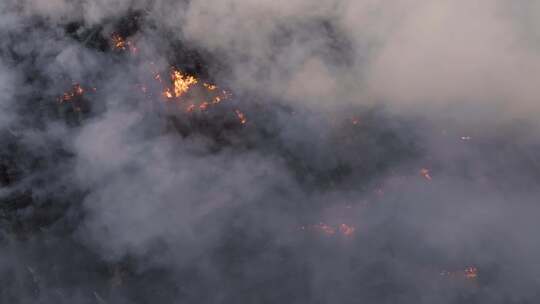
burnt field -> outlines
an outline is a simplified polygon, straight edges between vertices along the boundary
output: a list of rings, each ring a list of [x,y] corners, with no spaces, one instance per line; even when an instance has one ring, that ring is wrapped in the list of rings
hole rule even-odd
[[[388,5],[369,1],[322,1],[318,6],[306,1],[252,3],[244,0],[204,1],[10,1],[0,4],[0,291],[0,303],[475,303],[537,303],[540,298],[540,245],[537,240],[540,185],[539,92],[535,83],[540,75],[536,5],[531,2],[479,1],[474,5],[403,0]]]

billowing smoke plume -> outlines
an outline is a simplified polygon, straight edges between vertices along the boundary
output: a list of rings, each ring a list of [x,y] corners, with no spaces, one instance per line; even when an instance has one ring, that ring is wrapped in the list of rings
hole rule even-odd
[[[129,1],[7,0],[0,3],[0,201],[0,303],[537,303],[540,297],[540,244],[537,240],[540,186],[539,130],[540,102],[540,4],[526,0],[427,1],[423,0],[259,1],[241,0]]]

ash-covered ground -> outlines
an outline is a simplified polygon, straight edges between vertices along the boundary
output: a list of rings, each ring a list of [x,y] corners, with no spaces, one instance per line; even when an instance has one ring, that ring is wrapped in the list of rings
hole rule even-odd
[[[322,303],[431,303],[527,304],[540,302],[540,153],[540,124],[540,4],[526,0],[429,1],[425,0],[224,1],[122,0],[3,0],[0,11],[0,303]]]

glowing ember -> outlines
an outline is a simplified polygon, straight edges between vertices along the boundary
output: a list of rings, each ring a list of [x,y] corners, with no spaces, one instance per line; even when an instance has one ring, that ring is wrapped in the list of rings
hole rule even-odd
[[[431,181],[432,179],[431,175],[430,174],[430,170],[425,168],[422,168],[420,171],[420,173],[426,180]]]
[[[170,89],[167,88],[167,90],[166,88],[163,94],[166,98],[171,99],[174,97],[172,91],[171,93]]]
[[[75,97],[80,96],[81,96],[84,94],[84,90],[78,83],[74,84],[71,90],[67,92],[66,92],[60,97],[58,99],[60,103],[63,103],[72,101]]]
[[[346,224],[341,224],[339,228],[340,231],[343,235],[348,237],[353,236],[354,232],[355,232],[355,228]]]
[[[208,110],[210,106],[220,103],[223,100],[228,98],[232,95],[224,90],[218,91],[218,87],[216,85],[206,82],[202,82],[193,75],[186,74],[177,69],[173,69],[170,74],[171,80],[171,87],[163,87],[162,95],[166,100],[189,101],[190,105],[186,109],[187,112],[192,112],[196,110],[203,111]],[[155,73],[154,79],[163,84],[162,78],[159,73]],[[244,114],[242,114],[241,122],[244,124],[246,120]],[[199,102],[197,98],[202,98]]]
[[[185,111],[189,113],[196,111],[207,111],[211,106],[215,105],[232,96],[227,90],[218,90],[218,86],[207,82],[202,82],[193,75],[186,74],[177,69],[173,68],[170,74],[170,85],[167,86],[160,73],[156,71],[152,71],[153,79],[157,81],[163,89],[160,93],[161,97],[168,101],[186,102]],[[74,84],[72,89],[58,98],[60,103],[68,102],[78,96],[83,95],[84,89],[78,84]],[[138,90],[148,97],[151,95],[150,87],[145,84],[141,83],[136,85]],[[114,35],[115,46],[119,48],[127,47],[126,41],[122,40],[120,36]],[[239,110],[234,111],[241,124],[246,124],[247,120],[245,114]],[[93,88],[94,92],[97,89]]]
[[[115,49],[123,51],[128,50],[134,53],[137,52],[137,48],[135,47],[131,41],[127,40],[118,34],[114,32],[111,36],[111,39],[112,45]]]
[[[117,49],[125,50],[126,46],[126,41],[119,35],[115,33],[116,34],[112,34],[111,39],[114,47]]]
[[[206,102],[204,102],[199,105],[199,109],[202,111],[206,110],[208,108],[209,104],[209,103],[205,101]]]
[[[467,267],[464,272],[465,272],[465,277],[468,279],[472,279],[477,278],[478,274],[478,271],[476,267],[470,266],[472,267]]]
[[[323,234],[329,236],[331,236],[339,234],[346,237],[352,237],[354,234],[356,229],[353,226],[345,224],[341,224],[337,226],[328,225],[328,224],[322,222],[320,223],[315,225],[305,226],[301,226],[300,229],[303,230],[310,230],[322,233]]]
[[[466,267],[464,270],[454,271],[443,271],[439,274],[442,276],[464,278],[469,280],[476,279],[478,276],[478,270],[477,268],[473,266],[468,266],[470,267]]]
[[[241,112],[241,111],[237,109],[236,111],[235,109],[235,112],[241,124],[246,124],[247,120],[245,114]]]
[[[214,90],[218,87],[216,86],[208,83],[204,83],[203,86],[209,90],[213,91]]]
[[[189,91],[190,88],[194,85],[198,83],[198,80],[194,77],[190,75],[185,75],[180,72],[181,71],[175,70],[171,73],[172,82],[173,80],[174,94],[176,98],[180,97]]]

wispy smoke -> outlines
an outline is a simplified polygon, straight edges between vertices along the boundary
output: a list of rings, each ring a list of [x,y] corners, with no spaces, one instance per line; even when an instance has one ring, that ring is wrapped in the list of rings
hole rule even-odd
[[[533,1],[478,0],[469,2],[404,0],[386,1],[229,0],[223,1],[128,1],[7,0],[0,4],[0,212],[0,303],[538,303],[540,279],[538,231],[540,165],[538,132],[540,61],[539,5]],[[219,101],[208,99],[204,107],[191,101],[205,95],[197,92],[181,101],[163,96],[162,87],[170,85],[169,73],[173,68],[197,77],[199,85],[221,93]],[[122,39],[122,47],[115,47],[112,37]]]

